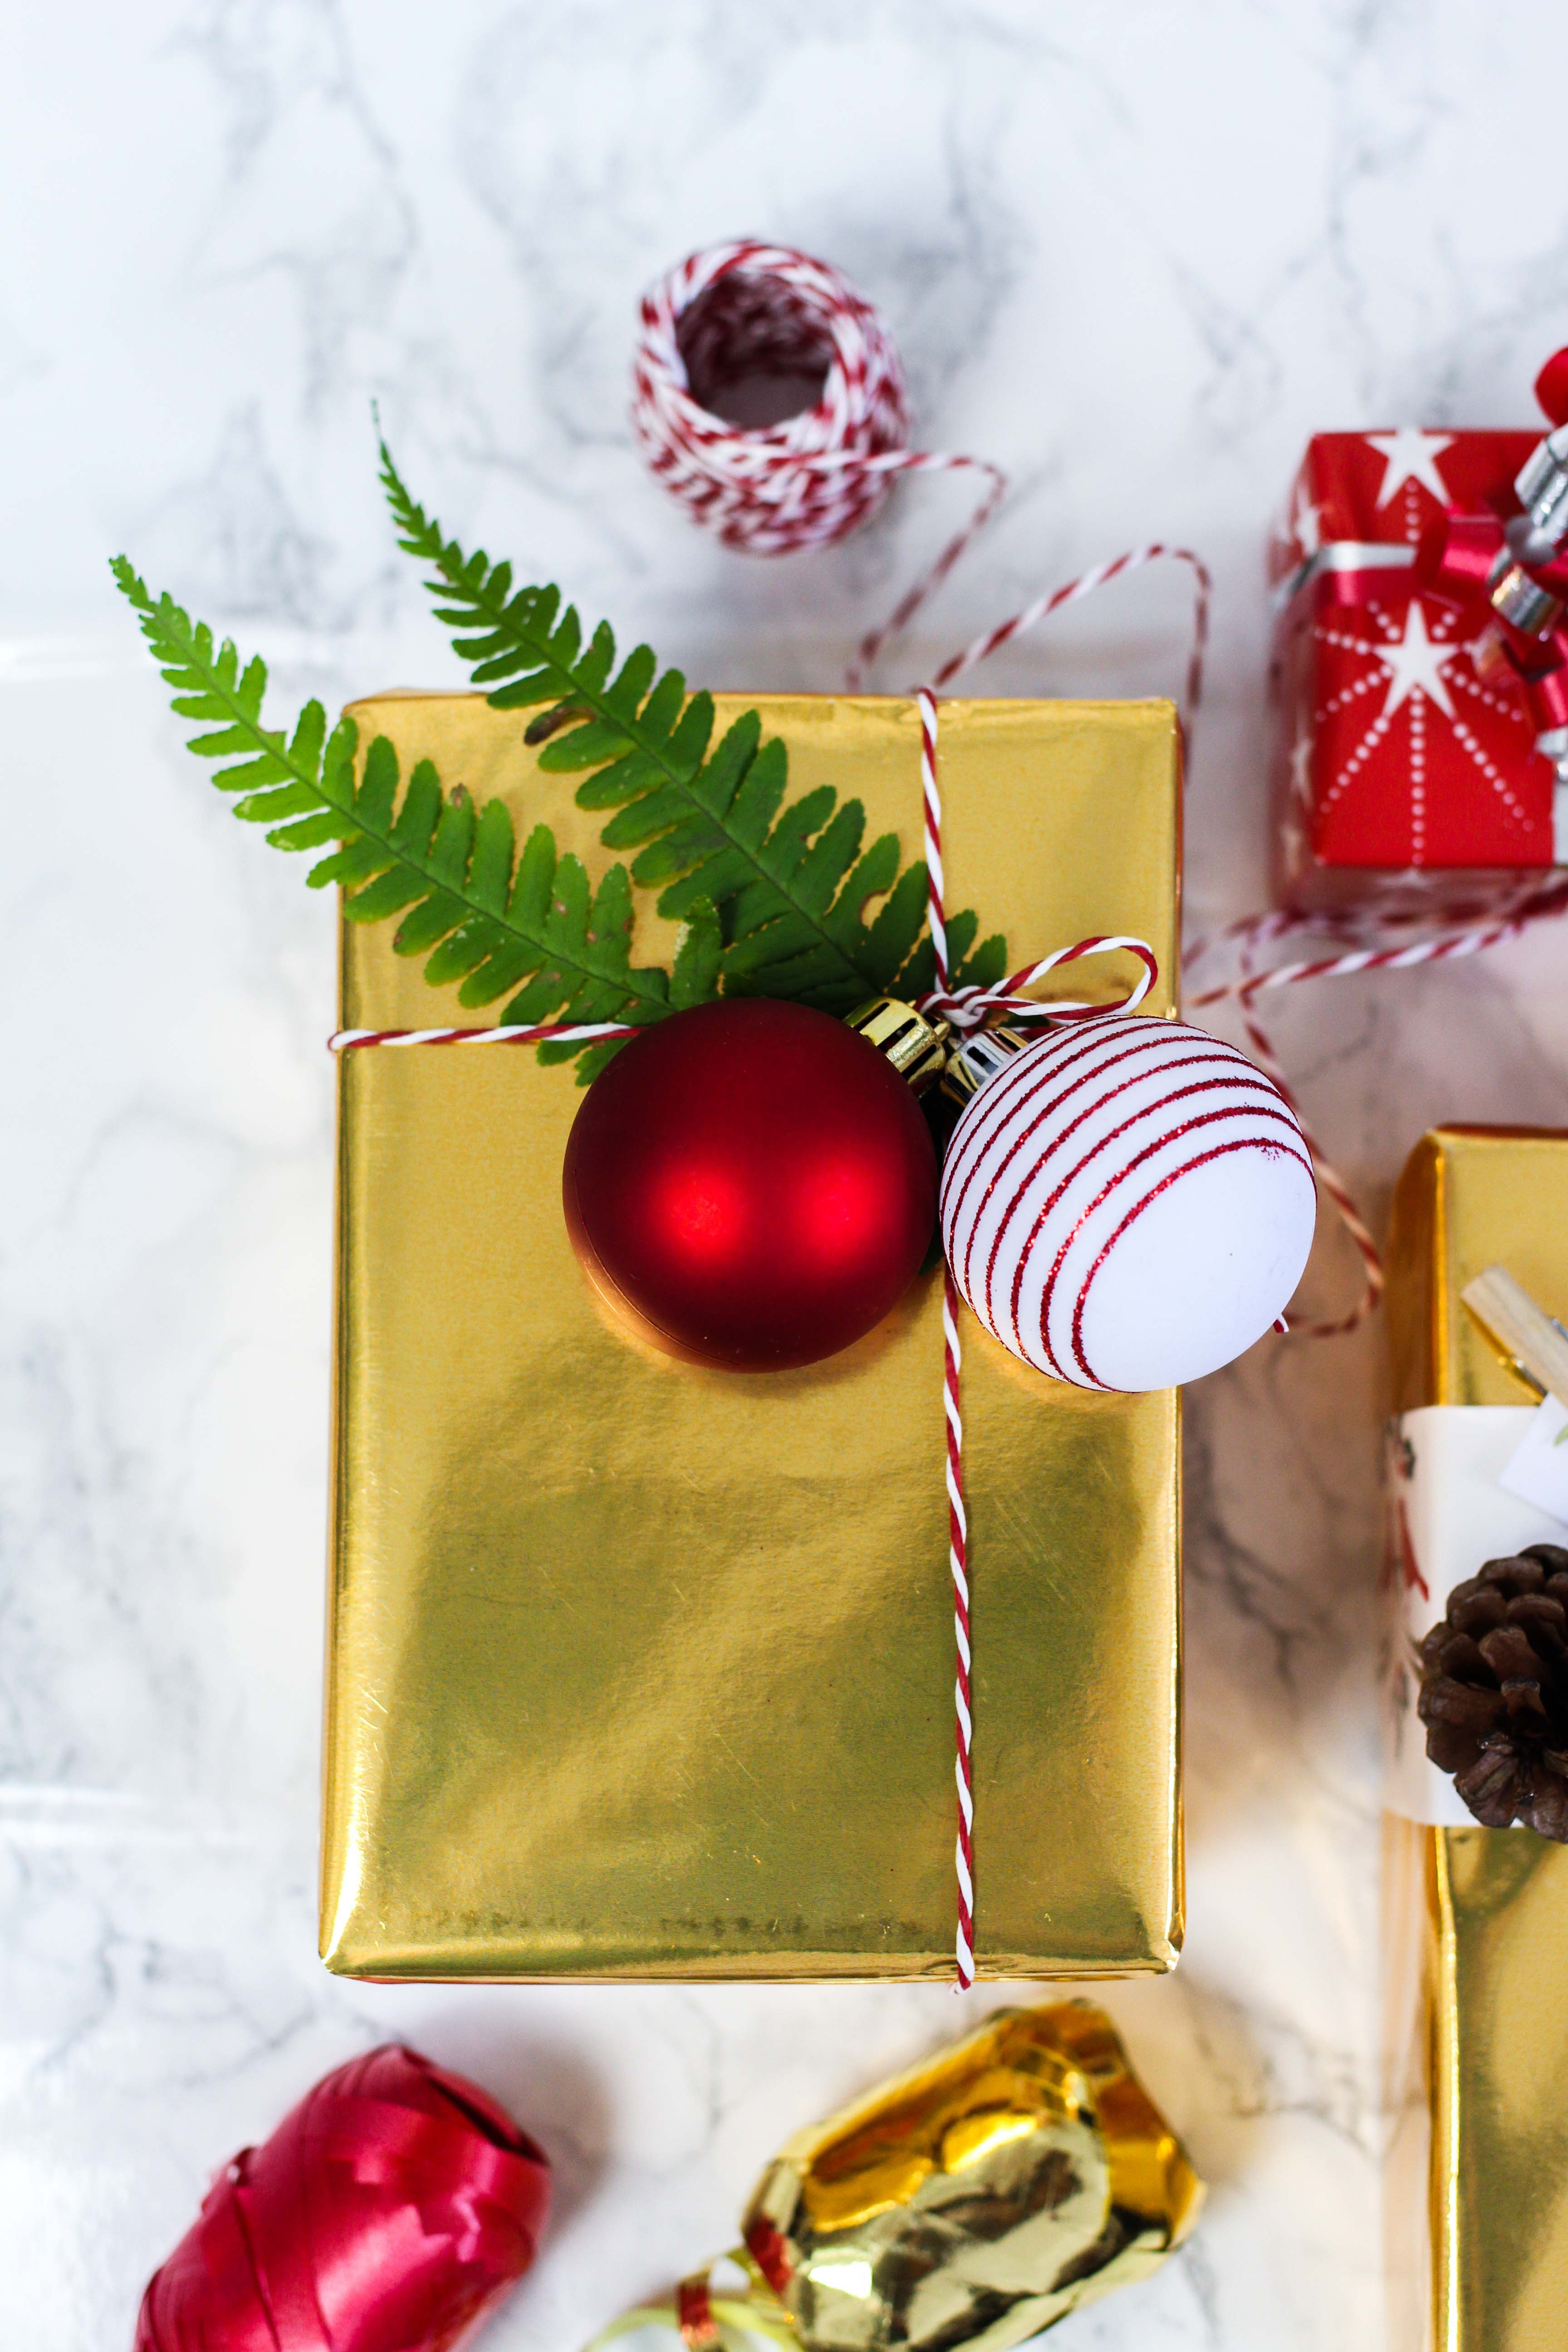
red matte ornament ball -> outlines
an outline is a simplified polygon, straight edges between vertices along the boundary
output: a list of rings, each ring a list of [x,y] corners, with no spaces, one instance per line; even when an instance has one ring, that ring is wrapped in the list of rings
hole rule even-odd
[[[573,1123],[563,1170],[566,1226],[584,1270],[615,1315],[668,1353],[705,1365],[743,1371],[776,1370],[815,1363],[852,1344],[887,1315],[917,1273],[931,1242],[939,1173],[931,1133],[910,1086],[866,1039],[830,1015],[790,1003],[741,997],[696,1007],[639,1032],[594,1080]]]

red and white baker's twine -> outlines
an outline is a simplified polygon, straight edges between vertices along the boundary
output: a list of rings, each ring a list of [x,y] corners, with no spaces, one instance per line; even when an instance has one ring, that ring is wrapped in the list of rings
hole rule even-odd
[[[696,520],[736,551],[771,555],[837,543],[879,509],[898,475],[966,471],[981,477],[984,487],[969,520],[882,625],[863,640],[848,675],[856,689],[886,642],[906,625],[990,517],[1006,488],[1005,476],[993,463],[964,454],[910,450],[905,381],[900,355],[881,317],[835,268],[797,251],[742,238],[690,255],[644,296],[633,364],[632,428],[652,473]],[[760,374],[820,377],[816,403],[769,427],[742,429],[714,413],[714,404],[734,383]]]
[[[584,1044],[629,1037],[637,1034],[634,1025],[619,1024],[545,1024],[480,1028],[451,1027],[423,1030],[344,1030],[334,1034],[328,1041],[330,1050],[340,1053],[371,1046],[456,1045],[515,1045],[563,1042]]]
[[[1230,951],[1237,963],[1237,977],[1197,992],[1185,1004],[1188,1013],[1229,1000],[1237,1001],[1253,1053],[1295,1111],[1308,1143],[1319,1181],[1333,1202],[1363,1261],[1362,1294],[1344,1317],[1294,1327],[1309,1337],[1334,1337],[1355,1329],[1377,1306],[1385,1285],[1381,1256],[1352,1193],[1310,1132],[1255,1007],[1258,995],[1294,984],[1377,971],[1399,971],[1471,957],[1519,935],[1537,923],[1568,913],[1568,884],[1525,882],[1503,908],[1486,919],[1461,899],[1431,901],[1417,916],[1369,918],[1353,909],[1301,916],[1278,910],[1246,919],[1190,945],[1184,957],[1184,967],[1193,971],[1216,953]],[[1337,953],[1300,959],[1258,970],[1259,952],[1274,943],[1305,936],[1344,943]],[[1440,928],[1401,941],[1397,933],[1436,915]]]
[[[921,719],[924,848],[929,881],[928,916],[938,986],[918,1001],[921,1013],[944,1020],[962,1035],[994,1018],[1064,1021],[1085,1020],[1134,1010],[1158,979],[1158,963],[1147,942],[1123,936],[1098,936],[1080,940],[1021,969],[991,988],[952,988],[947,952],[937,756],[939,704],[931,688],[920,688],[915,697]],[[956,1776],[958,1811],[955,1859],[958,1906],[955,1948],[957,1990],[967,1990],[974,1982],[973,1917],[974,1893],[972,1662],[966,1517],[963,1495],[961,1392],[962,1352],[958,1323],[959,1290],[951,1266],[944,1266],[942,1315],[950,1570],[954,1601]],[[1021,992],[1063,963],[1120,950],[1130,950],[1143,967],[1124,995],[1111,1003],[1040,1002]],[[1022,614],[1016,623],[972,647],[942,674],[952,675],[1028,624]],[[1053,599],[1028,609],[1035,619],[1052,608]]]
[[[959,1295],[951,1269],[944,1262],[942,1315],[944,1347],[943,1402],[946,1428],[946,1488],[949,1507],[950,1570],[953,1591],[956,1672],[955,1683],[956,1781],[958,1813],[955,1860],[957,1917],[955,1939],[956,1990],[964,1991],[973,1984],[973,1804],[972,1759],[973,1728],[970,1625],[970,1592],[967,1570],[967,1522],[963,1497],[961,1391],[962,1353],[957,1318]]]

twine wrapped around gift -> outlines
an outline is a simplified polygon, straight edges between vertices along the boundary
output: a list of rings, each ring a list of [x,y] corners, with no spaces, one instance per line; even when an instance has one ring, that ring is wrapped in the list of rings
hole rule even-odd
[[[929,914],[939,984],[916,1001],[921,1013],[946,1021],[960,1035],[998,1020],[1058,1024],[1097,1020],[1134,1011],[1158,979],[1158,961],[1147,942],[1124,936],[1092,936],[1051,951],[990,987],[952,988],[948,966],[942,857],[942,817],[938,772],[938,700],[929,688],[916,697],[921,718],[923,823],[930,891]],[[956,1779],[958,1816],[955,1858],[958,1916],[955,1935],[956,1989],[964,1991],[973,1984],[974,1895],[972,1664],[966,1522],[963,1498],[959,1293],[950,1268],[943,1268],[944,1407],[950,1566],[954,1595]],[[552,1041],[584,1043],[636,1035],[636,1027],[623,1024],[546,1024],[335,1033],[329,1043],[339,1054],[373,1047],[531,1045]],[[1060,965],[1119,950],[1132,953],[1142,968],[1123,993],[1108,1002],[1055,1001],[1046,1003],[1022,993]],[[952,677],[1074,593],[1089,593],[1074,583],[980,639],[947,665],[942,675]],[[1196,559],[1185,551],[1154,548],[1101,569],[1093,584],[1159,554],[1172,554],[1194,566],[1203,595],[1207,579]]]
[[[387,2044],[325,2075],[259,2147],[242,2149],[216,2177],[195,2223],[149,2283],[140,2311],[133,2352],[447,2352],[531,2268],[550,2201],[548,2158],[483,2090],[403,2046]]]

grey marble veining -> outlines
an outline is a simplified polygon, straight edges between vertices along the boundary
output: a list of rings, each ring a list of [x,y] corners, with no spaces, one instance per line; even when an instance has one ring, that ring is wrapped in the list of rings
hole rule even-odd
[[[546,2254],[489,2340],[521,2352],[560,2352],[731,2237],[741,2198],[780,2136],[961,2022],[941,1990],[390,1990],[332,1982],[314,1960],[313,1906],[330,1266],[331,923],[296,871],[243,835],[188,758],[103,565],[113,549],[269,654],[283,703],[458,675],[387,530],[373,478],[372,400],[415,486],[468,541],[505,549],[716,686],[823,688],[963,511],[959,481],[906,486],[860,539],[831,554],[769,566],[729,556],[693,531],[639,470],[624,416],[632,308],[642,285],[691,247],[750,228],[832,257],[886,310],[906,354],[923,442],[995,457],[1015,495],[884,674],[898,687],[1041,586],[1151,535],[1197,544],[1217,575],[1211,688],[1193,747],[1188,904],[1199,926],[1258,904],[1264,845],[1261,537],[1309,431],[1410,421],[1530,423],[1532,373],[1568,330],[1568,233],[1539,143],[1561,12],[1254,0],[1088,11],[1047,0],[776,0],[559,1],[150,0],[139,9],[16,10],[0,95],[0,547],[7,854],[0,868],[6,1083],[0,1171],[0,2338],[52,2352],[127,2344],[141,2283],[193,2216],[208,2172],[332,2062],[393,2032],[489,2082],[551,2147],[561,2200]],[[1215,2192],[1199,2236],[1157,2279],[1068,2324],[1062,2346],[1300,2352],[1381,2342],[1372,1643],[1378,1343],[1270,1342],[1188,1397],[1190,1944],[1174,1979],[1112,1988],[1108,2000]],[[1437,1117],[1568,1120],[1568,1030],[1558,940],[1542,933],[1468,967],[1302,992],[1275,1008],[1275,1035],[1315,1124],[1374,1214],[1419,1130]],[[1146,574],[993,664],[994,691],[1171,691],[1183,665],[1185,586]],[[1326,1308],[1353,1286],[1353,1261],[1326,1225],[1309,1291]]]

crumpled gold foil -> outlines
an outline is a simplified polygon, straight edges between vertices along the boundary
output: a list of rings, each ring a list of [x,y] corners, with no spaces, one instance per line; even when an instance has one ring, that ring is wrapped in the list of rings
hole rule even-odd
[[[605,1325],[571,1250],[561,1211],[561,1155],[580,1097],[570,1074],[520,1049],[408,1048],[341,1056],[333,1521],[321,1935],[332,1970],[374,1978],[945,1978],[954,1968],[953,1632],[947,1551],[941,1277],[922,1276],[877,1331],[820,1367],[763,1377],[697,1370],[641,1351]],[[1091,1976],[1170,1968],[1181,1940],[1178,1419],[1175,1395],[1102,1396],[1044,1381],[963,1317],[963,1406],[974,1635],[977,1963],[982,1977]],[[1177,743],[1169,704],[944,703],[942,757],[950,906],[973,905],[1023,957],[1097,931],[1148,938],[1162,961],[1155,1014],[1173,1004],[1180,822]],[[361,729],[510,810],[520,842],[541,819],[599,876],[610,861],[569,777],[541,772],[522,720],[472,696],[388,697],[357,709]],[[919,717],[907,700],[761,698],[763,728],[787,740],[792,792],[830,784],[917,855],[921,825]],[[413,1028],[474,1018],[392,950],[392,926],[343,927],[342,1025]],[[668,961],[668,927],[639,912],[634,961]],[[721,730],[748,705],[719,697]]]
[[[1092,2300],[1149,2273],[1190,2232],[1205,2193],[1181,2146],[1136,2079],[1110,2019],[1092,2004],[1078,2002],[995,2012],[979,2030],[787,2144],[763,2176],[743,2217],[750,2302],[723,2304],[721,2316],[774,2334],[783,2316],[805,2352],[1004,2352]],[[693,2352],[715,2342],[701,2276],[683,2287],[679,2310]]]
[[[1384,1954],[1389,2103],[1395,2116],[1385,2192],[1393,2352],[1560,2352],[1568,2338],[1568,1852],[1526,1829],[1438,1828],[1388,1815],[1384,1824]],[[1568,1132],[1453,1126],[1432,1130],[1411,1155],[1395,1193],[1387,1249],[1389,1327],[1395,1411],[1427,1405],[1521,1405],[1535,1400],[1459,1303],[1466,1283],[1501,1262],[1548,1313],[1568,1320]]]

